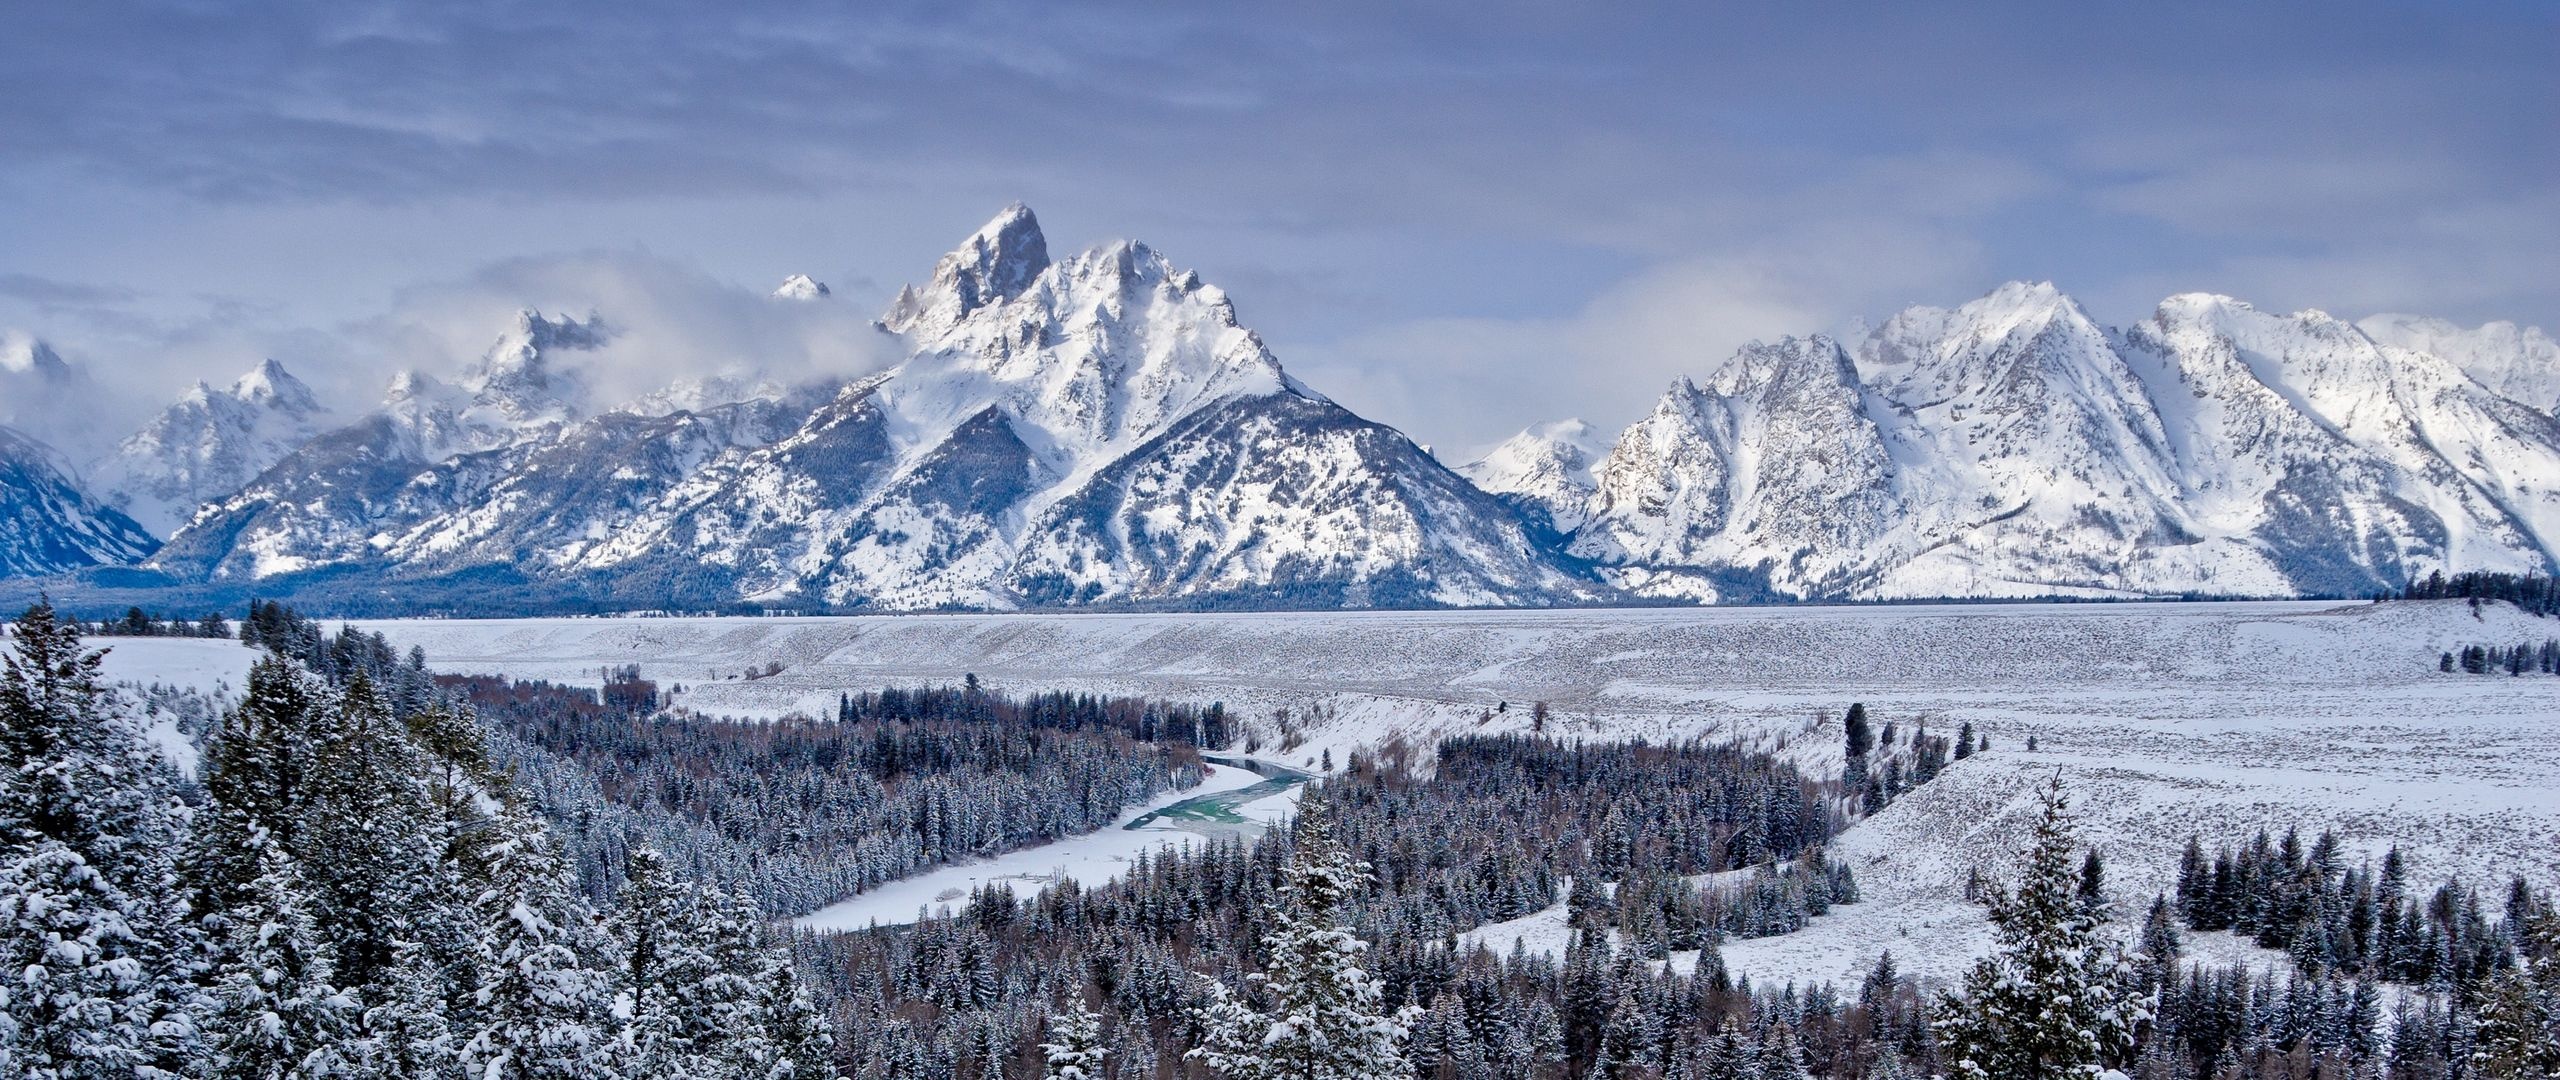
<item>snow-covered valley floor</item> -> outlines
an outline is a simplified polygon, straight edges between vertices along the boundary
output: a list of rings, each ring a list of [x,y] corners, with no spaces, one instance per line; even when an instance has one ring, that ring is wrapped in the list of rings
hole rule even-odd
[[[2494,888],[2513,872],[2560,885],[2560,679],[2438,674],[2434,658],[2447,647],[2560,636],[2560,626],[2499,605],[2308,603],[2013,605],[1198,615],[991,615],[784,619],[566,619],[376,623],[398,646],[423,645],[436,667],[593,684],[607,665],[638,664],[648,678],[685,687],[675,703],[708,714],[824,713],[841,690],[978,676],[996,688],[1077,688],[1219,702],[1272,728],[1275,709],[1306,725],[1306,742],[1283,756],[1302,765],[1385,739],[1528,728],[1530,701],[1551,702],[1554,734],[1598,738],[1738,736],[1783,749],[1810,769],[1838,769],[1841,709],[1862,700],[1879,721],[1945,733],[1970,720],[1993,746],[1845,835],[1834,850],[1853,863],[1866,898],[1797,935],[1729,946],[1727,963],[1758,980],[1850,979],[1885,948],[1923,975],[1950,974],[1986,934],[1960,892],[1970,866],[2000,874],[2021,837],[2033,786],[2060,769],[2109,863],[2122,905],[2134,912],[2167,882],[2186,836],[2235,842],[2260,828],[2336,828],[2362,857],[2403,845],[2421,882],[2456,873]]]

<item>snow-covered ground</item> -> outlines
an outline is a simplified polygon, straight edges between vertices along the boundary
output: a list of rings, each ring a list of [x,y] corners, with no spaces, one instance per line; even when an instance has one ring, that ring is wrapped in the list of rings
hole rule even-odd
[[[2542,640],[2560,627],[2496,604],[2271,602],[2230,604],[2010,605],[1196,615],[989,615],[798,619],[574,619],[376,623],[400,648],[422,644],[437,667],[594,684],[604,666],[637,662],[648,677],[685,686],[676,703],[711,715],[824,712],[840,690],[977,675],[996,688],[1064,687],[1220,702],[1276,732],[1275,709],[1304,725],[1306,742],[1281,757],[1301,766],[1393,738],[1526,729],[1531,700],[1553,703],[1552,733],[1597,738],[1728,736],[1752,739],[1823,771],[1839,768],[1839,711],[1862,700],[1880,722],[1947,733],[1969,720],[1993,746],[1840,839],[1867,898],[1800,934],[1728,948],[1727,963],[1761,981],[1862,971],[1884,947],[1926,974],[1949,973],[1984,932],[1959,895],[1969,866],[1999,874],[2022,837],[2034,786],[2060,769],[2132,915],[2164,886],[2187,834],[2237,842],[2259,828],[2337,829],[2360,857],[2402,844],[2422,882],[2457,873],[2493,888],[2514,872],[2560,884],[2560,679],[2438,674],[2436,655],[2462,643]],[[771,663],[782,673],[749,681],[740,672]]]
[[[117,637],[88,639],[86,645],[107,650],[101,671],[110,682],[131,682],[146,686],[154,683],[199,691],[209,696],[236,696],[245,685],[249,668],[263,653],[227,639]]]
[[[86,641],[89,646],[106,649],[101,672],[110,683],[144,687],[160,686],[199,693],[208,698],[216,709],[238,699],[247,682],[248,669],[262,653],[227,639],[151,638],[102,638]],[[197,767],[199,754],[192,740],[180,730],[174,715],[154,710],[147,718],[145,733],[180,770],[191,773]]]

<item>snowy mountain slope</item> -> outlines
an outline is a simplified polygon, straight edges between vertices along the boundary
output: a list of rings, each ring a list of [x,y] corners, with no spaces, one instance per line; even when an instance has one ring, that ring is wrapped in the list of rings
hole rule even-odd
[[[1816,337],[1743,348],[1713,373],[1705,386],[1678,380],[1654,413],[1627,433],[1603,464],[1588,523],[1573,539],[1574,551],[1602,562],[1639,569],[1625,579],[1642,592],[1676,595],[1692,591],[1712,596],[1714,586],[1683,577],[1677,568],[1702,567],[1753,572],[1807,594],[1835,591],[1850,566],[1841,557],[1875,541],[1895,511],[1890,483],[1893,467],[1879,427],[1865,415],[1854,369],[1836,342]]]
[[[1012,571],[1013,587],[1033,603],[1080,603],[1105,596],[1146,602],[1191,598],[1264,606],[1342,607],[1513,604],[1533,599],[1576,600],[1600,596],[1590,583],[1550,561],[1533,530],[1400,434],[1317,397],[1287,393],[1234,397],[1193,417],[1115,463],[1047,514]]]
[[[2431,568],[2548,569],[2560,531],[2560,430],[2546,413],[2502,395],[2444,356],[2385,344],[2318,311],[2272,316],[2224,296],[2172,296],[2149,321],[2121,332],[2100,326],[2050,284],[2012,283],[1958,309],[1910,308],[1875,328],[1844,365],[1826,343],[1746,347],[1701,387],[1683,380],[1611,450],[1571,550],[1612,567],[1613,578],[1644,594],[1714,596],[1755,588],[1801,597],[2360,594],[2394,586]]]
[[[103,498],[158,535],[170,535],[206,503],[237,490],[318,433],[325,411],[309,389],[271,358],[220,391],[201,381],[117,447],[112,455],[90,467],[90,477]]]
[[[1118,242],[1055,261],[1030,210],[1011,206],[941,259],[927,285],[903,289],[879,323],[908,357],[883,374],[796,394],[727,386],[748,398],[714,406],[700,383],[594,416],[577,370],[555,357],[602,340],[600,326],[526,314],[459,386],[406,377],[379,413],[313,443],[180,533],[158,566],[179,573],[256,579],[333,567],[424,578],[486,567],[560,581],[681,583],[683,603],[751,602],[896,610],[1048,604],[1279,604],[1320,593],[1329,603],[1476,604],[1588,599],[1605,593],[1508,508],[1449,472],[1399,433],[1360,419],[1290,378],[1221,292],[1140,243]]]
[[[759,399],[651,416],[616,411],[595,417],[505,457],[503,471],[466,504],[427,515],[406,531],[380,535],[376,546],[388,557],[422,569],[531,558],[547,565],[566,566],[643,521],[677,486],[713,462],[770,442],[788,430],[787,406],[778,399]],[[426,476],[447,477],[468,470],[476,459],[467,455],[441,464]],[[431,486],[460,489],[467,483],[457,477]]]
[[[89,497],[59,453],[13,428],[0,426],[0,578],[51,574],[90,566],[130,564],[148,556],[156,545],[152,537],[125,515]]]
[[[2190,465],[2211,479],[2189,501],[2219,509],[2222,528],[2247,528],[2304,589],[2366,591],[2445,564],[2468,569],[2528,569],[2551,566],[2549,538],[2560,538],[2547,499],[2560,447],[2560,433],[2546,417],[2495,394],[2441,358],[2378,345],[2351,326],[2317,311],[2275,316],[2222,296],[2170,297],[2152,320],[2128,332],[2128,344],[2162,353],[2180,376],[2200,422],[2240,423],[2190,454]],[[2244,503],[2254,492],[2260,505],[2253,513]]]
[[[1495,447],[1481,458],[1456,470],[1479,488],[1536,515],[1543,515],[1546,525],[1562,534],[1581,526],[1596,485],[1593,466],[1605,456],[1610,447],[1595,428],[1578,418],[1535,424]]]

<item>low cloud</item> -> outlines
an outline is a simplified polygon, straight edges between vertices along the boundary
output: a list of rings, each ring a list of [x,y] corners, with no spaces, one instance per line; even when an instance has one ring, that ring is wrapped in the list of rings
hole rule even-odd
[[[581,371],[603,407],[624,403],[685,379],[726,378],[794,384],[814,379],[843,380],[881,370],[899,359],[894,346],[871,325],[871,314],[837,296],[807,303],[771,298],[769,285],[754,287],[728,282],[644,252],[591,252],[505,260],[462,280],[406,289],[389,312],[350,324],[341,332],[353,347],[377,359],[370,367],[379,379],[412,367],[445,378],[459,373],[484,356],[521,309],[601,320],[610,332],[604,346],[554,358]]]

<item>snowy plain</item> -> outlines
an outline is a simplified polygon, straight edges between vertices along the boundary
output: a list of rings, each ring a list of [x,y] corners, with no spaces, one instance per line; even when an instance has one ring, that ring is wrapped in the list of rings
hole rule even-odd
[[[1851,981],[1885,949],[1923,977],[1949,977],[1989,939],[1978,910],[1960,898],[1970,868],[2001,876],[2024,833],[2035,786],[2059,770],[2130,917],[2171,882],[2178,850],[2192,832],[2212,846],[2267,829],[2337,830],[2358,859],[2403,846],[2423,883],[2454,875],[2494,890],[2511,874],[2560,883],[2560,679],[2439,674],[2435,659],[2445,648],[2560,636],[2560,622],[2455,603],[2254,602],[1167,615],[954,615],[791,619],[632,618],[371,622],[399,647],[423,646],[436,667],[594,685],[607,665],[638,664],[646,677],[683,687],[674,704],[708,715],[824,714],[841,690],[980,678],[996,688],[1066,688],[1219,702],[1265,729],[1265,755],[1305,767],[1398,737],[1420,742],[1458,732],[1526,730],[1532,700],[1552,704],[1551,734],[1600,739],[1743,738],[1785,753],[1813,771],[1840,768],[1840,712],[1854,700],[1899,729],[1948,734],[1969,721],[1993,746],[1843,836],[1833,850],[1854,866],[1865,898],[1795,935],[1727,946],[1727,966],[1758,981]],[[1278,711],[1303,728],[1304,744],[1278,756]],[[1489,927],[1480,936],[1502,949],[1516,934]]]

